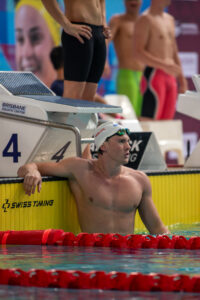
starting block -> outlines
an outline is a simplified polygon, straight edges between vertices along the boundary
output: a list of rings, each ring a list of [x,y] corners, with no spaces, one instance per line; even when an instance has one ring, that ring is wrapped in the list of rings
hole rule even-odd
[[[17,171],[20,166],[30,161],[48,161],[53,160],[57,162],[64,158],[72,156],[80,156],[85,145],[91,138],[98,121],[97,113],[119,113],[122,111],[121,107],[108,105],[86,101],[69,99],[56,96],[53,92],[40,81],[35,75],[30,72],[0,72],[0,125],[1,129],[0,158],[0,177],[13,177],[17,176]]]
[[[188,91],[187,90],[185,94],[180,94],[178,98],[178,100],[177,111],[181,113],[189,116],[198,120],[200,120],[200,75],[193,75],[192,78],[196,91]],[[184,166],[187,167],[192,167],[192,168],[196,167],[200,167],[200,139],[189,157],[186,161]]]

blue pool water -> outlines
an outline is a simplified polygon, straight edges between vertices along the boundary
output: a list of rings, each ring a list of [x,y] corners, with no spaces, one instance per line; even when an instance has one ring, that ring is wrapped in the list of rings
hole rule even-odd
[[[0,248],[0,268],[19,268],[26,271],[32,268],[40,269],[79,270],[86,272],[94,270],[102,270],[107,272],[114,271],[120,271],[128,273],[135,272],[139,272],[147,274],[153,272],[158,273],[171,274],[175,273],[191,275],[200,274],[200,250],[172,250],[144,249],[134,250],[105,248],[85,247],[29,246],[23,246],[9,245],[4,248]],[[168,293],[139,293],[127,292],[105,291],[95,291],[55,289],[11,287],[0,286],[0,299],[48,299],[72,299],[147,299],[200,299],[200,294]],[[183,235],[187,237],[196,236],[200,235],[200,227],[198,223],[197,225],[192,226],[189,231],[187,226],[177,226],[170,229],[173,234]]]
[[[153,249],[125,250],[107,248],[71,247],[63,247],[49,246],[45,247],[33,246],[9,246],[6,251],[0,251],[0,268],[19,268],[26,271],[32,268],[50,270],[48,269],[71,270],[80,270],[86,272],[94,270],[102,270],[107,272],[114,271],[119,271],[128,273],[135,272],[139,272],[148,274],[152,272],[168,274],[178,273],[182,273],[190,275],[200,274],[200,250],[161,250]]]

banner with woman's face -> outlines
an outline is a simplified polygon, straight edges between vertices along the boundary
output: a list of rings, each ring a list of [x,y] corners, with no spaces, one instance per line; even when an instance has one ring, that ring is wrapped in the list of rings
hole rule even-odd
[[[20,0],[17,4],[15,10],[15,49],[16,69],[20,71],[31,71],[41,80],[49,87],[56,77],[56,72],[54,69],[50,60],[50,53],[53,47],[60,44],[60,29],[58,25],[54,20],[48,13],[40,0],[31,1],[25,0]]]

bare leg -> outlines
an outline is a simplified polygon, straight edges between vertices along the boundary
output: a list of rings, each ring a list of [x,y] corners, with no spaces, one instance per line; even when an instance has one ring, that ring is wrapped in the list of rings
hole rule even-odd
[[[64,98],[81,99],[91,101],[95,101],[94,98],[97,88],[97,84],[95,83],[79,82],[75,81],[71,81],[65,80],[64,83],[64,91],[63,96]]]
[[[63,97],[66,98],[78,99],[82,99],[83,93],[85,88],[86,82],[82,82],[72,81],[64,80],[64,90]]]
[[[96,92],[97,88],[98,85],[95,83],[86,82],[84,90],[82,95],[82,99],[90,101],[95,101],[94,97],[95,97]]]

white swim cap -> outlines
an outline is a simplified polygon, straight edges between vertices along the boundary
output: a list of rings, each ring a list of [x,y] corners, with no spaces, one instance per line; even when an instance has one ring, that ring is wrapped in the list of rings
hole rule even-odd
[[[129,134],[129,130],[120,125],[120,124],[112,122],[106,122],[97,127],[94,133],[95,146],[95,150],[98,151],[100,147],[105,141],[108,137],[110,137],[118,132],[118,131],[123,130],[121,135],[125,134],[125,133]]]

